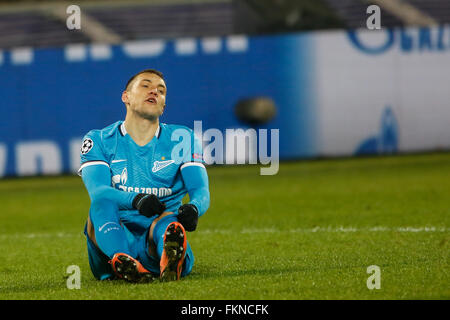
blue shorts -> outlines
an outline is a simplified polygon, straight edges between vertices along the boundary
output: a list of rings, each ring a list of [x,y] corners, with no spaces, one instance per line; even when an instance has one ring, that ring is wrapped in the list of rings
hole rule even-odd
[[[157,216],[149,218],[139,214],[137,211],[120,211],[120,220],[125,231],[127,240],[133,256],[148,270],[157,276],[160,274],[160,258],[149,255],[149,248],[148,237],[149,229],[153,221]],[[87,223],[84,230],[87,240],[87,245],[90,268],[95,278],[100,280],[111,279],[116,277],[109,263],[110,258],[103,253],[93,242],[87,235]],[[194,262],[194,255],[188,242],[181,277],[187,276],[192,270]],[[166,229],[171,222],[178,221],[177,216],[173,214],[160,219],[155,226],[155,230],[161,228]]]

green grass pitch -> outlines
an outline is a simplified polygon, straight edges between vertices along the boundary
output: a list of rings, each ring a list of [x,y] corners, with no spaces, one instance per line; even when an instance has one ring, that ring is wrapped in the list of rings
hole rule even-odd
[[[0,251],[2,255],[0,266],[0,299],[277,299],[450,299],[450,153],[294,162],[282,163],[276,176],[259,176],[259,166],[209,167],[211,202],[210,210],[200,219],[197,232],[187,234],[197,260],[191,275],[178,282],[138,285],[118,281],[100,282],[94,279],[89,269],[85,239],[82,233],[89,206],[89,199],[80,178],[75,176],[11,179],[0,180]],[[69,290],[66,285],[67,269],[71,265],[78,265],[81,271],[81,288]],[[367,286],[367,268],[372,265],[380,266],[382,288],[369,290]]]

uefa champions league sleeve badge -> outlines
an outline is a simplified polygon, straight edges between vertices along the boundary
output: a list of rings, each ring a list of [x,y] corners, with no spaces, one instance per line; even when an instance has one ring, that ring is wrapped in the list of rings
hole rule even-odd
[[[81,154],[87,154],[92,148],[94,144],[92,139],[88,138],[85,138],[83,142],[81,148]]]

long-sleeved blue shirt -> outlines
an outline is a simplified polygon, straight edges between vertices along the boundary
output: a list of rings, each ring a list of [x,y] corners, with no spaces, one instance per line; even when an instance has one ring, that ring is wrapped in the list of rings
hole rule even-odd
[[[195,137],[192,130],[186,127],[161,123],[155,135],[146,146],[138,146],[127,133],[122,121],[119,121],[101,130],[92,130],[84,137],[81,149],[81,165],[79,170],[92,202],[98,199],[107,199],[113,201],[123,210],[131,210],[134,197],[139,193],[155,194],[160,200],[166,204],[166,210],[175,212],[181,204],[184,196],[189,193],[189,203],[196,205],[200,216],[204,214],[209,207],[210,201],[208,178],[202,155],[201,145]]]

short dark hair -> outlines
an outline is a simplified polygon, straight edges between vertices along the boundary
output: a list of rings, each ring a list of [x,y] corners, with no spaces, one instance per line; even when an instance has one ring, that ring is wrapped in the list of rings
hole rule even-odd
[[[146,73],[150,73],[155,74],[160,77],[160,78],[164,80],[164,78],[163,73],[157,70],[153,69],[146,69],[137,73],[130,78],[127,83],[125,87],[125,90],[129,90],[128,89],[130,85],[136,77],[140,75],[141,74]]]

